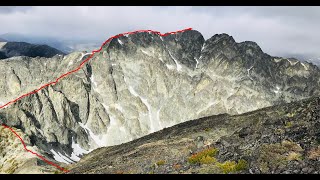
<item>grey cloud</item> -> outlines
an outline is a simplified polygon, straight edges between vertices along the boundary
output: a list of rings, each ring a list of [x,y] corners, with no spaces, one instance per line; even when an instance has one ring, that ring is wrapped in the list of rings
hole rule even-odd
[[[0,14],[8,14],[16,12],[25,12],[32,9],[32,7],[28,7],[16,6],[4,6],[0,7]]]

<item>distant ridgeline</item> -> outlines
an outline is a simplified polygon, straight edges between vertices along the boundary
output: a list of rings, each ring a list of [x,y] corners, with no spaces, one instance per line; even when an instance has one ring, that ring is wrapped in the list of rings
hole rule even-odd
[[[54,56],[58,54],[60,55],[64,55],[65,53],[49,46],[47,45],[39,45],[31,44],[23,42],[0,42],[0,59],[11,58],[9,57],[19,56],[38,57],[44,57],[49,58]]]

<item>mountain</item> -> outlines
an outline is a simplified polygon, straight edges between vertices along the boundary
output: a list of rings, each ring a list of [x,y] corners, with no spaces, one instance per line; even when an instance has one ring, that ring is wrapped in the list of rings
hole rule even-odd
[[[8,41],[2,38],[0,38],[0,42],[6,42]]]
[[[0,92],[0,106],[24,94],[31,92],[49,82],[55,83],[0,110],[0,121],[22,132],[28,148],[32,148],[47,158],[64,165],[78,161],[82,156],[100,147],[117,145],[131,141],[171,126],[194,119],[226,113],[233,115],[241,114],[262,108],[300,100],[313,96],[320,96],[320,69],[311,63],[305,62],[290,58],[274,57],[263,52],[255,42],[248,41],[242,42],[236,42],[231,35],[223,34],[217,34],[205,40],[200,32],[192,30],[168,35],[163,37],[157,34],[146,32],[141,32],[115,38],[103,46],[101,51],[93,55],[92,59],[83,66],[80,70],[68,75],[56,83],[56,79],[62,75],[77,68],[90,54],[85,52],[74,52],[67,55],[55,56],[51,58],[39,57],[13,57],[5,61],[0,61]],[[3,164],[7,163],[6,168],[0,168],[0,172],[19,172],[25,163],[32,163],[34,157],[15,158],[24,156],[18,151],[16,153],[4,155]],[[10,146],[6,144],[3,152],[10,151]]]
[[[58,50],[47,45],[36,45],[23,42],[4,42],[0,43],[0,59],[3,59],[16,56],[20,56],[37,57],[37,56],[44,57],[52,57],[58,54],[61,55],[65,54],[64,53]]]
[[[0,35],[0,38],[6,39],[8,43],[9,42],[26,42],[32,44],[44,45],[48,45],[61,51],[65,53],[69,53],[73,51],[71,48],[66,45],[65,44],[65,43],[60,40],[56,40],[58,39],[53,37],[30,35],[26,35],[18,33],[8,33]]]
[[[26,42],[32,44],[44,45],[48,45],[61,51],[67,54],[76,51],[91,51],[95,49],[100,46],[100,42],[90,40],[82,39],[70,39],[72,40],[66,39],[60,39],[55,37],[45,36],[31,35],[15,33],[8,33],[0,35],[0,38],[2,38],[6,39],[6,42]]]
[[[178,173],[266,173],[300,174],[309,173],[319,173],[320,169],[319,163],[320,155],[320,132],[319,128],[320,124],[320,97],[315,97],[306,100],[270,107],[247,113],[233,116],[224,114],[206,117],[182,123],[159,131],[127,143],[115,146],[100,148],[86,155],[77,163],[70,166],[71,173],[83,174],[90,173],[104,174],[115,173],[139,173],[148,174],[153,173],[157,174]]]

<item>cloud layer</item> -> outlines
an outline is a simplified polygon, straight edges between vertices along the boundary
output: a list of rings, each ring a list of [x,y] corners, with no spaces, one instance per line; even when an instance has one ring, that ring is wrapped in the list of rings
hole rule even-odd
[[[133,6],[127,7],[80,7],[38,7],[0,7],[0,20],[1,24],[0,33],[15,32],[32,35],[51,36],[63,39],[75,39],[98,40],[102,42],[110,36],[124,32],[142,29],[150,29],[162,32],[173,31],[190,27],[201,32],[206,39],[218,33],[226,33],[233,36],[237,42],[248,40],[257,42],[265,52],[274,55],[300,54],[311,55],[314,57],[320,57],[320,23],[318,23],[320,16],[320,7],[137,7]]]

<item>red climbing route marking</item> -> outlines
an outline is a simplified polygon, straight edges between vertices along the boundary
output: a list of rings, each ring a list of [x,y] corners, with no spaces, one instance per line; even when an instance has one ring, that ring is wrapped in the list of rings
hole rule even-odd
[[[2,124],[3,127],[9,129],[21,142],[23,146],[26,151],[35,155],[44,161],[48,164],[52,165],[53,166],[54,166],[62,171],[67,172],[68,172],[70,171],[66,169],[61,167],[58,165],[48,160],[42,156],[38,154],[37,153],[32,151],[27,148],[25,143],[21,137],[22,136],[20,136],[10,127],[4,124]]]

